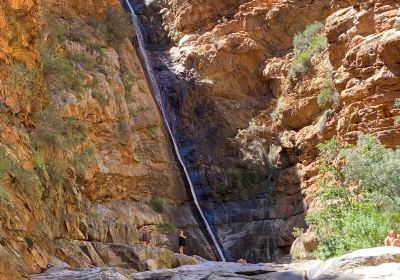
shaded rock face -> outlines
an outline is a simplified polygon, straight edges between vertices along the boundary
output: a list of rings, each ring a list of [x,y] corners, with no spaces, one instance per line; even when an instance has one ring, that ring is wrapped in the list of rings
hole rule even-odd
[[[340,141],[353,142],[358,132],[373,134],[390,147],[399,145],[399,126],[394,125],[394,117],[399,114],[392,101],[399,96],[399,31],[394,27],[400,4],[393,0],[371,1],[235,1],[208,1],[192,3],[184,0],[167,1],[133,1],[144,25],[154,68],[170,114],[170,122],[174,124],[181,151],[189,168],[201,203],[230,260],[245,257],[253,261],[268,261],[275,258],[281,253],[286,253],[294,239],[291,233],[294,227],[304,227],[305,212],[312,202],[317,186],[318,144],[336,135]],[[322,22],[328,43],[325,51],[311,60],[311,70],[291,80],[287,76],[293,60],[293,36],[315,21]],[[339,97],[339,102],[327,113],[327,107],[318,105],[317,98],[328,75],[332,75],[333,86]],[[248,162],[240,159],[249,151],[261,154],[264,162]],[[265,157],[275,147],[279,147],[273,168],[265,166]],[[275,120],[270,115],[277,106],[277,116]]]
[[[158,111],[147,85],[141,66],[131,42],[127,39],[116,42],[111,41],[105,28],[106,16],[114,7],[117,14],[122,11],[119,1],[8,1],[0,2],[0,205],[0,279],[21,279],[45,269],[51,256],[56,256],[67,263],[76,256],[62,253],[64,248],[58,248],[58,240],[78,240],[105,243],[121,243],[132,244],[140,242],[140,230],[145,224],[150,227],[153,245],[177,250],[177,230],[184,229],[189,235],[187,251],[213,260],[214,254],[202,229],[175,160]],[[149,202],[153,199],[163,199],[164,206],[156,212]],[[78,260],[70,263],[77,267],[84,264]],[[52,51],[46,50],[50,44]]]
[[[244,257],[252,261],[270,261],[282,254],[286,254],[293,240],[291,233],[294,226],[303,227],[306,207],[300,187],[302,165],[298,165],[300,152],[294,141],[296,132],[287,133],[286,145],[277,156],[278,167],[268,168],[262,164],[255,164],[242,160],[241,146],[233,140],[239,131],[248,127],[262,139],[263,153],[268,153],[270,144],[280,144],[271,132],[272,122],[269,116],[276,99],[282,92],[280,80],[266,78],[263,71],[268,60],[275,59],[276,64],[282,64],[280,57],[289,65],[293,36],[304,29],[306,25],[315,21],[324,21],[336,8],[328,1],[238,1],[221,5],[221,1],[209,1],[195,5],[185,1],[154,1],[146,5],[141,1],[133,1],[145,27],[154,68],[170,114],[170,122],[174,125],[182,153],[188,166],[203,208],[230,260],[235,260]],[[287,122],[305,124],[320,111],[316,102],[305,98],[302,106],[297,108],[295,112],[308,112],[311,102],[315,110],[302,120],[287,111]],[[258,116],[264,121],[251,124],[252,119]],[[167,32],[169,37],[158,43],[153,38],[164,38]],[[283,71],[276,69],[277,75]]]

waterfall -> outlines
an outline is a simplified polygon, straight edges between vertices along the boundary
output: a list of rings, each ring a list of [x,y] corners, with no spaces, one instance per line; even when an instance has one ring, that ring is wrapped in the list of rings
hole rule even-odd
[[[144,67],[147,74],[152,91],[158,105],[161,111],[164,122],[170,137],[173,144],[174,151],[179,162],[184,172],[184,174],[189,185],[192,196],[197,209],[206,228],[211,238],[221,260],[225,262],[226,260],[224,255],[216,239],[214,234],[209,225],[204,215],[200,206],[191,180],[186,167],[181,156],[171,128],[167,118],[167,116],[159,87],[157,82],[148,56],[145,48],[144,35],[144,30],[137,15],[136,15],[132,6],[129,0],[125,0],[126,3],[131,13],[132,21],[136,30],[137,40],[138,45],[137,47],[139,51],[144,63]]]

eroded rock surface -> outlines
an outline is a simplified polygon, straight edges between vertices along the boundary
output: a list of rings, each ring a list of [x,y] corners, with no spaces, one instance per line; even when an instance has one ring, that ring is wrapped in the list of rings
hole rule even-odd
[[[145,280],[168,279],[179,280],[189,279],[193,280],[208,279],[248,279],[259,280],[263,279],[274,280],[298,280],[313,279],[318,280],[329,279],[352,280],[383,279],[393,280],[398,279],[400,264],[400,248],[390,247],[380,247],[360,250],[335,258],[325,261],[305,261],[288,264],[266,263],[268,264],[241,264],[229,262],[223,263],[206,261],[193,265],[186,265],[171,269],[163,269],[141,272],[134,272],[132,273],[127,270],[115,268],[90,268],[77,270],[60,265],[47,271],[46,274],[33,276],[34,280],[49,279],[125,279]]]
[[[164,131],[163,122],[149,89],[139,60],[130,39],[109,38],[110,31],[105,22],[114,15],[113,21],[123,9],[119,1],[26,1],[9,0],[0,2],[0,205],[0,279],[22,279],[45,269],[51,256],[56,256],[76,267],[101,264],[100,260],[90,260],[78,251],[69,250],[68,240],[90,241],[99,243],[134,244],[139,243],[140,231],[144,225],[150,226],[153,245],[177,250],[176,230],[185,229],[193,242],[189,241],[187,251],[213,260],[214,254],[203,232],[170,146],[170,142]],[[154,199],[163,200],[162,208],[157,210],[150,203]],[[87,245],[89,252],[93,251],[91,246]]]

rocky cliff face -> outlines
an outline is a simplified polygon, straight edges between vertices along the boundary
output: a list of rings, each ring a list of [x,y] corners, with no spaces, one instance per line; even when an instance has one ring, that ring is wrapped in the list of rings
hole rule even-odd
[[[146,1],[132,1],[144,24],[151,58],[180,147],[203,208],[229,259],[234,260],[244,257],[251,261],[270,261],[287,252],[293,240],[292,228],[304,226],[304,214],[310,209],[316,189],[318,154],[317,144],[336,135],[340,141],[352,142],[360,131],[375,135],[390,147],[400,144],[400,129],[394,120],[400,113],[393,100],[400,97],[400,56],[399,3],[394,0],[360,1],[347,0],[297,1],[284,0],[196,1],[178,0]],[[214,253],[202,231],[163,127],[161,118],[149,90],[139,60],[129,39],[128,21],[124,22],[119,1],[112,0],[92,1],[60,1],[9,0],[0,2],[0,274],[1,278],[20,279],[29,274],[41,272],[53,255],[73,266],[111,266],[117,260],[142,260],[142,248],[107,245],[103,243],[137,243],[142,225],[150,225],[154,241],[159,247],[176,248],[175,227],[189,232],[188,253],[214,259]],[[291,70],[297,62],[293,47],[293,37],[314,22],[321,22],[321,47],[295,76]],[[330,92],[330,100],[323,104],[318,101],[321,91]],[[168,267],[176,266],[176,261],[169,251],[155,253],[170,257]],[[139,264],[128,269],[142,269]]]
[[[139,242],[139,230],[145,225],[149,225],[155,245],[177,250],[176,229],[184,229],[193,241],[189,240],[188,253],[195,253],[213,259],[213,251],[203,233],[173,154],[160,114],[150,92],[139,60],[131,43],[126,37],[133,38],[129,31],[129,19],[125,21],[119,1],[19,1],[9,0],[0,2],[0,228],[0,279],[21,279],[31,273],[37,273],[46,267],[50,258],[54,256],[74,266],[86,266],[96,264],[88,252],[94,252],[92,245],[82,246],[75,240],[92,242],[133,244]]]
[[[203,1],[167,0],[146,2],[134,1],[146,28],[154,66],[168,105],[184,155],[203,206],[230,260],[245,257],[253,261],[268,261],[287,251],[293,241],[292,228],[304,226],[304,215],[312,203],[316,187],[318,153],[317,144],[337,135],[340,141],[353,141],[359,131],[375,135],[389,146],[399,145],[400,128],[394,124],[394,117],[400,113],[394,106],[394,99],[399,96],[399,30],[395,22],[399,15],[399,3],[393,0],[371,1]],[[307,69],[294,77],[288,73],[294,62],[293,37],[314,22],[322,22],[321,36],[327,43],[319,53],[313,56]],[[318,105],[318,97],[327,84],[334,100],[329,104]]]

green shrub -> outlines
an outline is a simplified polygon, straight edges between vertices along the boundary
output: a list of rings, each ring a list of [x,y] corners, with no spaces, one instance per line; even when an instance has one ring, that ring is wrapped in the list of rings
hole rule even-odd
[[[295,35],[293,42],[295,50],[299,52],[308,50],[310,46],[311,43],[315,37],[322,29],[324,27],[322,23],[318,22],[314,22],[313,24],[308,25],[304,31]]]
[[[42,47],[40,50],[41,51],[41,55],[43,66],[43,72],[46,77],[52,75],[60,78],[56,84],[55,83],[55,88],[59,90],[71,89],[74,90],[78,89],[80,85],[80,80],[74,67],[71,62],[62,55],[57,53],[56,54],[52,53],[47,49]]]
[[[304,233],[304,229],[302,228],[294,227],[293,230],[292,234],[294,238],[297,238],[303,235]]]
[[[41,183],[37,175],[32,170],[27,170],[20,166],[15,162],[11,160],[5,156],[4,152],[0,151],[0,189],[3,189],[3,194],[6,195],[6,193],[1,185],[2,180],[3,181],[4,177],[7,173],[11,176],[13,184],[21,190],[27,194],[32,194],[37,195],[41,190]]]
[[[1,184],[3,181],[5,175],[8,170],[9,166],[8,160],[5,156],[3,152],[3,151],[0,150],[0,201],[8,201],[9,197],[9,195],[7,191],[5,190]]]
[[[220,184],[216,189],[216,190],[213,194],[214,198],[216,199],[220,202],[222,202],[229,199],[229,196],[230,192],[227,185],[223,184]]]
[[[151,206],[155,211],[160,213],[163,212],[165,204],[165,201],[161,198],[155,198],[151,200],[150,203]]]
[[[101,88],[98,80],[96,79],[95,78],[92,90],[92,97],[98,101],[100,105],[104,105],[103,106],[107,104],[109,98],[107,93]]]
[[[319,145],[321,158],[320,173],[325,175],[318,181],[319,189],[316,196],[320,203],[321,207],[317,212],[307,215],[306,220],[308,224],[313,224],[321,241],[316,253],[317,257],[327,258],[343,254],[350,251],[368,247],[380,246],[389,230],[400,226],[400,214],[397,210],[400,203],[400,153],[400,149],[394,150],[386,148],[371,136],[360,134],[356,145],[339,146],[335,138]]]
[[[261,192],[263,188],[262,176],[257,172],[253,170],[237,169],[233,169],[228,172],[228,176],[229,180],[234,187],[233,191],[237,197],[242,199],[246,199],[255,195]]]
[[[59,18],[55,16],[51,16],[47,18],[46,29],[48,33],[47,43],[49,47],[53,50],[57,49],[61,44],[65,41],[66,31],[63,21]]]
[[[118,120],[118,131],[122,134],[128,134],[129,132],[129,120],[125,119],[122,119]]]
[[[396,125],[400,125],[400,116],[396,116],[394,120],[394,124]]]
[[[0,183],[0,203],[1,201],[5,202],[3,201],[8,202],[10,199],[9,194],[1,185]]]
[[[74,146],[74,145],[82,143],[86,138],[86,133],[87,127],[83,122],[71,117],[63,118],[57,115],[56,111],[57,109],[50,106],[37,115],[38,125],[33,135],[34,144],[38,147],[52,147],[56,149],[67,150]]]
[[[394,105],[396,108],[400,108],[400,98],[396,98],[394,101]]]
[[[317,102],[320,107],[331,106],[337,103],[337,99],[334,88],[333,89],[332,81],[329,79],[325,79],[323,83],[323,86],[317,98]]]
[[[398,17],[395,22],[394,27],[395,28],[400,30],[400,20]]]
[[[36,168],[42,172],[46,172],[46,164],[43,159],[39,151],[35,150],[32,155],[32,160],[35,167]]]
[[[72,159],[72,163],[76,170],[82,174],[84,174],[88,167],[90,163],[94,161],[95,159],[95,151],[93,147],[91,147],[87,146],[82,149],[81,152],[74,155]]]
[[[328,109],[323,112],[318,121],[319,132],[322,133],[325,129],[328,116],[334,112],[332,109]]]
[[[271,118],[275,121],[278,121],[280,117],[281,113],[282,107],[284,104],[284,99],[281,95],[281,97],[279,97],[278,102],[277,100],[276,106],[274,110],[271,114],[271,116],[270,114]]]
[[[98,64],[98,63],[95,57],[87,53],[72,53],[68,54],[69,61],[70,60],[80,65],[86,69],[87,70],[91,70],[95,69]]]
[[[131,39],[134,35],[134,31],[130,17],[128,13],[118,10],[114,8],[109,8],[106,14],[107,38],[108,42],[114,46],[118,46],[127,38]]]
[[[11,90],[15,91],[19,91],[28,94],[33,94],[36,90],[38,85],[37,81],[39,77],[38,71],[33,69],[29,69],[25,64],[18,62],[12,64],[10,71],[5,79],[5,83]]]
[[[297,34],[294,38],[294,56],[291,68],[289,70],[288,75],[291,80],[295,79],[298,75],[306,72],[310,69],[311,65],[311,59],[316,55],[324,51],[327,45],[327,39],[325,35],[317,35],[323,27],[322,23],[316,22],[312,24],[307,26],[304,32]]]
[[[55,160],[51,160],[47,165],[47,169],[50,179],[51,182],[56,185],[62,185],[67,177],[67,163],[65,162]]]
[[[177,230],[176,229],[175,225],[167,223],[162,223],[164,224],[159,224],[156,226],[158,231],[162,233],[173,233]]]

